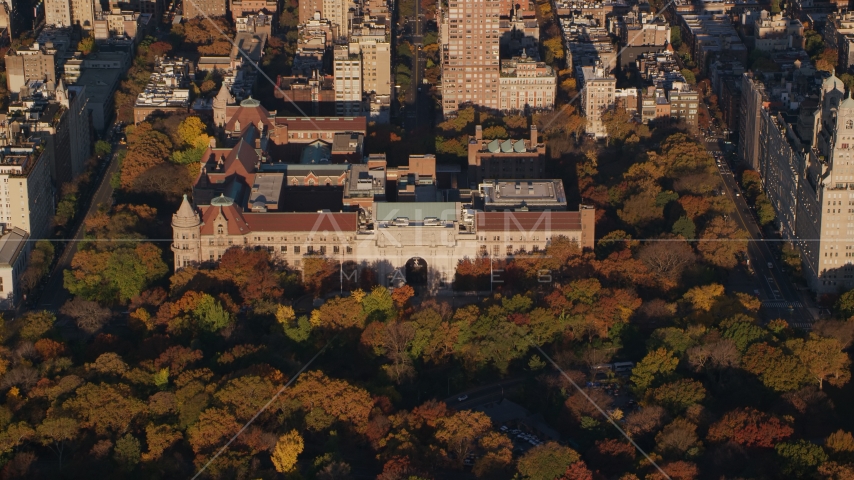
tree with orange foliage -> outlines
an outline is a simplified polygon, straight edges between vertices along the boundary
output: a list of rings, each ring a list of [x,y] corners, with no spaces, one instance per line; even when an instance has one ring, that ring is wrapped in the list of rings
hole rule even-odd
[[[747,250],[747,232],[739,228],[734,220],[721,217],[714,217],[700,234],[701,240],[697,243],[697,248],[704,260],[715,266],[726,268],[732,268],[737,264],[736,253]]]
[[[272,267],[269,253],[265,250],[253,250],[234,247],[227,250],[223,255],[213,276],[222,280],[233,282],[238,288],[244,303],[252,303],[262,300],[272,300],[278,298],[284,293],[280,285],[278,275]]]
[[[706,214],[711,207],[710,202],[706,198],[694,195],[683,195],[678,200],[679,203],[685,211],[687,216],[693,220]]]
[[[377,476],[377,480],[407,480],[417,476],[417,471],[412,465],[412,463],[408,456],[394,456],[383,464],[383,470],[381,474]]]
[[[413,297],[415,293],[413,288],[409,284],[405,284],[400,287],[395,288],[391,295],[395,305],[398,309],[402,309],[408,304],[409,300]]]
[[[740,408],[727,413],[717,422],[711,425],[706,438],[712,442],[732,441],[746,447],[758,447],[771,448],[781,441],[790,437],[794,431],[791,427],[772,415],[750,408]]]
[[[465,258],[458,261],[456,270],[454,283],[455,289],[463,291],[481,290],[485,290],[489,288],[491,265],[490,259],[481,257],[473,259]]]
[[[128,144],[128,152],[121,165],[121,187],[128,190],[132,189],[137,179],[145,172],[165,162],[168,158],[172,149],[172,144],[168,136],[153,129],[151,123],[143,122],[138,124],[133,128],[129,127],[127,136]]]
[[[477,439],[487,434],[492,429],[492,422],[485,413],[466,410],[458,412],[451,416],[439,419],[437,423],[437,429],[434,436],[444,447],[446,454],[453,453],[457,466],[461,467],[466,457],[477,446]]]
[[[350,385],[347,381],[332,379],[317,370],[303,374],[292,388],[280,397],[281,407],[286,414],[301,410],[305,413],[305,420],[308,429],[314,431],[322,431],[331,427],[339,421],[358,432],[362,432],[367,428],[374,402],[369,393],[363,389]]]
[[[672,480],[695,480],[699,474],[699,470],[696,464],[692,462],[682,460],[678,460],[662,465],[662,468]],[[653,470],[650,474],[646,476],[646,480],[663,480],[666,478],[657,470]]]
[[[54,340],[43,338],[36,341],[34,345],[35,349],[44,360],[49,360],[65,354],[66,350],[65,345]]]
[[[627,442],[611,438],[613,439],[597,440],[595,443],[594,448],[588,451],[585,456],[592,467],[611,477],[627,471],[634,462],[636,452],[634,447]]]
[[[593,473],[587,468],[586,464],[582,461],[578,461],[570,465],[567,469],[565,473],[561,476],[560,480],[593,480]]]
[[[503,434],[493,431],[487,433],[478,440],[478,448],[485,453],[477,460],[473,467],[473,473],[480,478],[486,477],[491,478],[501,474],[511,463],[513,459],[513,445],[509,438]]]

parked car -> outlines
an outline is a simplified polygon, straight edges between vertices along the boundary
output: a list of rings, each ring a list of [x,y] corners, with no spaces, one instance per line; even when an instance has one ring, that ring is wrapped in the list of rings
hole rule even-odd
[[[467,394],[463,394],[458,397],[458,401],[461,402],[462,402],[468,399],[469,398]]]

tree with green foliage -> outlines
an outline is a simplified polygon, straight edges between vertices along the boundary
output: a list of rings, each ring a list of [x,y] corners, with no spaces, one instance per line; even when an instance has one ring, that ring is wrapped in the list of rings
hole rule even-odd
[[[97,157],[104,157],[108,155],[112,152],[112,147],[110,143],[103,140],[99,140],[95,142],[94,148],[94,152]]]
[[[696,225],[691,219],[686,216],[681,216],[673,225],[671,230],[673,234],[678,235],[688,240],[696,240]]]
[[[162,277],[169,271],[162,259],[160,249],[152,243],[143,242],[132,246],[123,246],[111,251],[100,252],[86,249],[77,252],[72,260],[72,269],[64,271],[64,285],[72,294],[81,296],[88,300],[98,301],[107,304],[115,302],[124,302],[138,295],[153,282]]]
[[[137,463],[139,463],[141,456],[141,448],[139,440],[129,433],[117,440],[115,447],[114,457],[124,470],[129,471],[133,470]]]
[[[781,392],[797,391],[810,382],[807,371],[796,357],[766,343],[755,343],[748,348],[742,358],[742,366],[746,371],[758,376],[763,384],[774,391]]]
[[[209,332],[216,332],[230,325],[233,321],[231,314],[223,308],[223,306],[213,297],[204,293],[193,312],[202,329]]]
[[[671,379],[679,362],[678,358],[674,357],[671,352],[664,348],[659,348],[650,352],[636,365],[632,371],[631,379],[635,389],[639,394],[643,394],[647,389],[662,384]]]
[[[394,302],[390,292],[387,288],[380,286],[375,286],[372,290],[370,294],[366,295],[361,304],[365,317],[370,321],[386,321],[394,318],[397,312],[394,306]]]
[[[760,225],[765,226],[772,224],[776,218],[776,213],[771,203],[764,193],[757,196],[755,206],[759,220]]]
[[[537,446],[527,451],[517,462],[517,470],[523,479],[547,479],[551,480],[559,478],[564,474],[569,466],[581,459],[580,455],[574,450],[554,442],[547,442],[547,443]]]
[[[775,451],[782,461],[781,471],[792,478],[806,478],[815,473],[818,466],[828,460],[828,456],[820,446],[806,440],[796,440],[798,441],[780,443],[775,446]]]
[[[678,50],[682,44],[681,29],[679,25],[670,27],[670,43],[674,49]]]
[[[851,379],[851,361],[838,339],[822,337],[812,333],[808,339],[793,339],[786,342],[786,346],[799,359],[806,369],[811,379],[822,389],[825,381],[834,386],[843,386]]]
[[[844,318],[849,318],[854,317],[854,288],[842,294],[836,302],[835,307],[837,314]]]
[[[826,46],[822,35],[814,30],[805,30],[804,34],[805,40],[805,49],[811,58],[816,56],[822,52]]]
[[[682,69],[680,73],[681,73],[686,80],[690,85],[696,85],[697,81],[695,76],[693,72],[691,70],[687,69]]]
[[[53,328],[56,321],[56,316],[47,311],[38,311],[25,314],[20,321],[22,325],[19,333],[21,337],[26,340],[34,341],[44,336]]]
[[[86,55],[97,50],[97,45],[94,36],[90,35],[85,37],[79,42],[77,46],[77,50]]]
[[[706,396],[706,391],[701,382],[689,379],[680,379],[650,390],[649,394],[656,404],[660,405],[667,409],[672,415],[677,415],[682,413],[691,406],[702,402]]]

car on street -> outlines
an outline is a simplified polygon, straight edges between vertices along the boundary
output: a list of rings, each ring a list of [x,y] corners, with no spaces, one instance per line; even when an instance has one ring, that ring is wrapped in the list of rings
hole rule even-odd
[[[768,262],[767,265],[769,269],[773,269],[773,264],[772,262]]]
[[[461,402],[462,402],[468,399],[469,398],[468,395],[464,394],[458,397],[458,401]]]

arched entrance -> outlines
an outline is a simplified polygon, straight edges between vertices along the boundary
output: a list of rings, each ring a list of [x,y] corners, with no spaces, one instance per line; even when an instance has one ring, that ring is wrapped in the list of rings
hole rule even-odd
[[[406,282],[420,295],[427,286],[428,282],[428,267],[427,263],[423,258],[417,257],[413,257],[406,262],[405,267]]]

